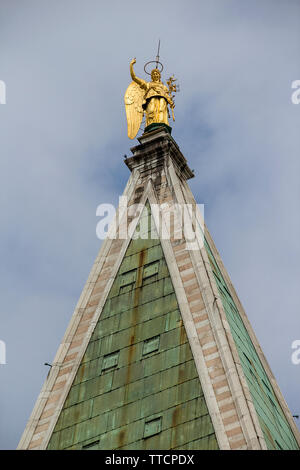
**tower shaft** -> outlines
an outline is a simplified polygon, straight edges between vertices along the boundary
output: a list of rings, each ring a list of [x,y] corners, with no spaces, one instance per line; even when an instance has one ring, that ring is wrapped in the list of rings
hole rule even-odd
[[[287,405],[265,358],[212,239],[205,225],[201,226],[202,217],[187,183],[193,174],[175,141],[162,126],[139,137],[140,144],[132,149],[133,155],[125,161],[132,174],[123,194],[130,209],[131,237],[120,238],[128,223],[127,216],[120,208],[116,222],[117,238],[106,238],[101,248],[19,445],[19,449],[198,449],[299,449],[299,434]],[[190,242],[185,231],[186,224],[194,230],[195,238]],[[179,207],[193,208],[183,219]],[[144,231],[149,236],[140,239],[133,235]]]

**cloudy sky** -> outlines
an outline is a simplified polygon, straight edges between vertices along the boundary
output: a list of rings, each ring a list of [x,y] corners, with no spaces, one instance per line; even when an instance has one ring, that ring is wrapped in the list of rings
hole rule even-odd
[[[7,365],[0,365],[0,449],[15,449],[18,443],[48,371],[43,362],[52,362],[101,243],[96,236],[96,208],[101,203],[116,204],[130,174],[122,158],[135,143],[128,139],[123,97],[130,80],[128,63],[136,56],[136,73],[144,79],[143,64],[155,57],[159,37],[166,78],[174,73],[182,87],[176,101],[173,135],[197,176],[189,183],[199,204],[204,202],[206,221],[281,389],[293,414],[300,414],[300,365],[292,365],[292,341],[300,338],[299,306],[300,250],[299,182],[300,166],[300,106],[291,103],[291,82],[300,78],[300,0],[192,0],[142,1],[66,0],[0,0],[0,80],[5,81],[7,89],[6,104],[0,106],[0,198],[1,202],[0,339],[6,343]]]

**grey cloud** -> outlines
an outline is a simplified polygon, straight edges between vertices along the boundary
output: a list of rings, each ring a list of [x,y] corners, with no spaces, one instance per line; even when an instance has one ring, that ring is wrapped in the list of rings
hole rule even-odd
[[[129,60],[137,57],[136,72],[143,76],[143,64],[156,55],[157,40],[161,38],[161,58],[165,66],[165,75],[175,73],[181,85],[181,91],[176,98],[174,136],[197,176],[190,184],[199,203],[205,203],[206,221],[291,410],[296,414],[300,412],[299,366],[291,365],[291,341],[300,339],[299,316],[299,134],[300,106],[291,105],[291,81],[300,79],[299,54],[299,2],[217,1],[161,2],[154,0],[150,6],[134,0],[129,3],[67,0],[57,2],[22,1],[2,2],[0,38],[0,78],[7,83],[7,104],[0,107],[0,139],[1,255],[0,280],[2,305],[0,338],[7,343],[7,365],[1,367],[0,446],[7,449],[16,447],[47,372],[43,364],[53,358],[100,245],[96,237],[96,208],[102,201],[116,204],[129,175],[122,159],[134,142],[127,140],[123,95],[129,81]]]

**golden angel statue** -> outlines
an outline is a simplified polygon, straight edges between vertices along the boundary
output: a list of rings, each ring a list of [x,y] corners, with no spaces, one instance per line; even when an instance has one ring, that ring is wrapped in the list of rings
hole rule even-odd
[[[169,115],[168,104],[172,110],[173,120],[175,120],[173,110],[175,105],[173,100],[172,91],[176,91],[176,85],[173,85],[174,80],[171,76],[168,82],[169,88],[162,83],[161,78],[161,72],[157,66],[151,72],[151,81],[148,82],[136,76],[133,67],[137,59],[133,59],[130,64],[130,72],[132,80],[126,91],[124,98],[128,127],[128,137],[132,139],[136,137],[142,121],[145,112],[146,118],[146,126],[155,123],[163,123],[169,126],[168,117]]]

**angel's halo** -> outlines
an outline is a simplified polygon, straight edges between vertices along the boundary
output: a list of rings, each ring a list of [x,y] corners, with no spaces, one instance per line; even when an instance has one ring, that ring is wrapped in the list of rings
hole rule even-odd
[[[151,72],[149,73],[146,69],[146,68],[149,64],[154,63],[156,64],[156,69],[159,63],[161,67],[160,71],[159,69],[158,69],[161,74],[163,70],[163,64],[159,61],[150,61],[148,62],[144,65],[144,69],[145,73],[151,76]]]

